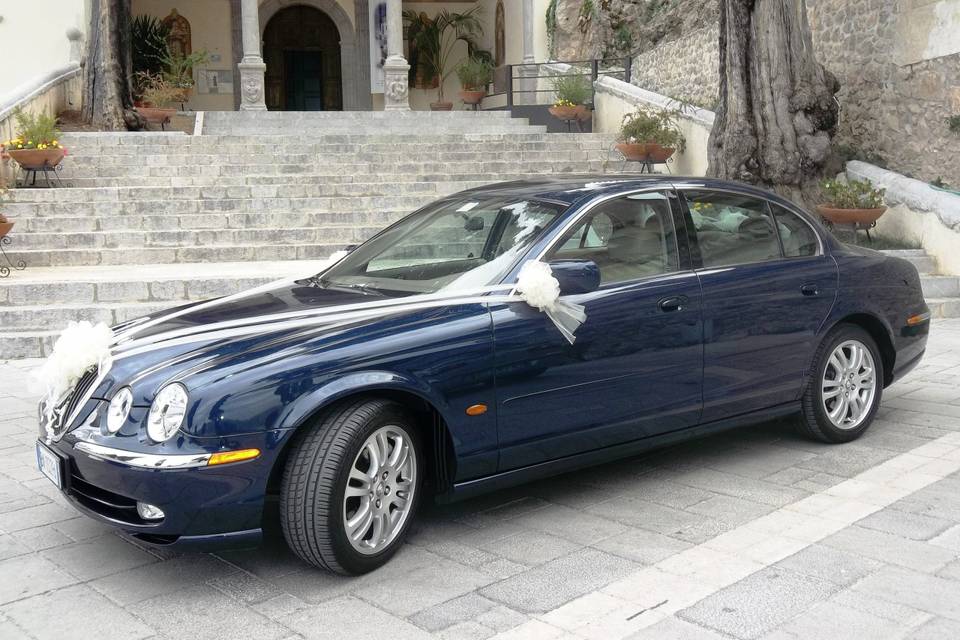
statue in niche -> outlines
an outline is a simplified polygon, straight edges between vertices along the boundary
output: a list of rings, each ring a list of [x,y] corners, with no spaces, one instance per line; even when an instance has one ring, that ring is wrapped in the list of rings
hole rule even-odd
[[[178,13],[177,9],[172,9],[170,14],[162,20],[162,24],[169,28],[169,34],[167,38],[167,42],[170,56],[174,58],[181,57],[185,57],[192,52],[191,35],[191,27],[189,21]]]

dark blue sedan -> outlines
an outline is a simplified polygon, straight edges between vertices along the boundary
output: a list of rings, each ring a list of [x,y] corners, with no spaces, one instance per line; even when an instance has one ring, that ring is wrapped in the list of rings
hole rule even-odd
[[[804,434],[835,444],[854,440],[870,427],[884,388],[917,364],[924,352],[930,322],[916,269],[906,261],[840,243],[812,217],[771,193],[727,181],[651,177],[569,177],[489,186],[445,197],[394,224],[319,274],[173,310],[114,327],[109,360],[86,372],[56,411],[44,410],[37,461],[79,510],[150,544],[200,547],[248,545],[259,541],[270,502],[277,502],[284,536],[297,555],[316,566],[342,573],[365,573],[385,563],[401,544],[422,497],[451,500],[602,462],[747,423],[793,414]],[[531,261],[548,264],[563,304],[581,314],[573,323],[559,321],[551,300],[537,305],[522,272]]]

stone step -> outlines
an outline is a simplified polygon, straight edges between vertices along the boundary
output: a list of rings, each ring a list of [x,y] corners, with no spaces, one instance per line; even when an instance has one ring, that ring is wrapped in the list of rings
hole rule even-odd
[[[167,264],[201,262],[217,262],[299,260],[315,260],[366,239],[361,237],[354,240],[344,240],[318,241],[310,243],[270,244],[265,243],[229,244],[213,246],[133,247],[120,247],[77,249],[42,249],[6,252],[14,261],[23,260],[29,268],[52,266]]]
[[[927,298],[926,302],[931,312],[932,318],[960,318],[960,297],[954,297],[952,298]]]
[[[312,261],[256,262],[226,262],[210,264],[153,264],[113,267],[32,268],[23,272],[14,272],[9,278],[0,280],[0,359],[46,356],[59,333],[69,321],[83,319],[113,323],[195,300],[200,300],[231,294],[278,279],[309,276],[322,270],[325,260]]]
[[[960,298],[960,276],[921,275],[921,284],[925,298],[941,299],[944,298]]]

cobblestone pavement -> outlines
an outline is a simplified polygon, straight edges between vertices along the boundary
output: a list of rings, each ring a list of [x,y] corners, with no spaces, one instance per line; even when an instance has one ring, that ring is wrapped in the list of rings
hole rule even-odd
[[[924,364],[887,392],[876,423],[859,442],[838,446],[819,445],[795,436],[786,422],[768,423],[454,505],[426,507],[408,544],[387,567],[361,578],[334,577],[309,568],[291,555],[275,533],[260,550],[217,554],[175,554],[140,548],[75,512],[34,468],[35,400],[25,392],[24,371],[36,362],[12,361],[0,367],[0,639],[277,638],[547,638],[913,638],[960,638],[960,319],[936,322]]]

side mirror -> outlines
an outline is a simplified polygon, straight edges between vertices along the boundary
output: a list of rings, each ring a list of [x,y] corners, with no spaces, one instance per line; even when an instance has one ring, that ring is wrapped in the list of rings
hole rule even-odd
[[[556,260],[549,263],[554,276],[559,282],[561,295],[566,295],[588,293],[598,289],[601,281],[600,270],[596,263],[590,260]]]
[[[484,218],[478,216],[474,216],[467,219],[464,226],[464,229],[469,232],[475,232],[484,230],[485,223]]]

